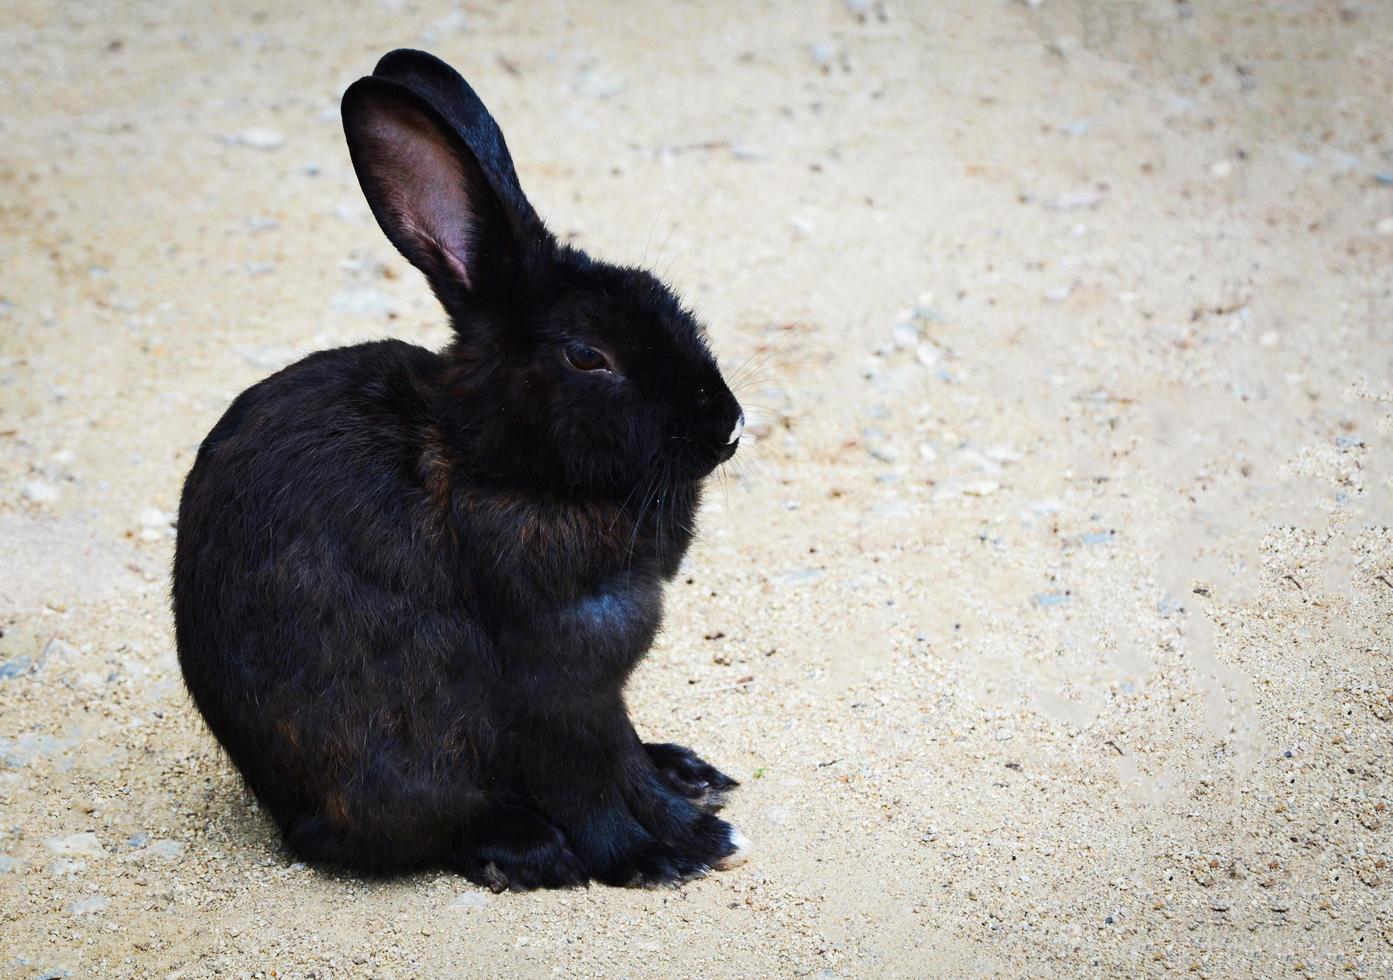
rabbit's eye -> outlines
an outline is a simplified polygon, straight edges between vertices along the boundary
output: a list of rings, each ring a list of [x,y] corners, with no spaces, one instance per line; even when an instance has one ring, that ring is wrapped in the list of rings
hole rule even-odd
[[[565,347],[565,355],[568,362],[574,369],[587,372],[600,371],[613,371],[610,363],[604,354],[583,344],[573,343]]]

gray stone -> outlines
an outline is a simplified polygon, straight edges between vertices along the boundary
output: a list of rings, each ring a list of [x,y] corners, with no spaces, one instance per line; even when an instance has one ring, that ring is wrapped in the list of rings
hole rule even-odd
[[[341,290],[332,297],[331,306],[335,312],[374,317],[388,317],[394,315],[398,309],[396,300],[382,291],[372,287],[362,286]]]
[[[32,657],[27,656],[22,656],[0,663],[0,679],[7,679],[17,677],[30,672],[33,665]]]
[[[108,898],[98,895],[93,895],[73,902],[69,907],[68,911],[75,916],[100,912],[106,909],[110,904]]]
[[[825,574],[822,570],[811,568],[799,568],[789,570],[778,574],[772,577],[773,582],[780,585],[795,585],[804,584],[821,578]]]
[[[51,503],[57,501],[59,494],[57,488],[47,482],[39,480],[34,480],[25,484],[23,488],[23,494],[26,499],[36,503]]]
[[[1091,187],[1078,190],[1058,195],[1046,202],[1045,206],[1051,210],[1065,212],[1080,210],[1089,210],[1097,208],[1103,201],[1103,194]]]
[[[278,131],[262,127],[252,127],[237,133],[227,135],[224,139],[229,143],[264,150],[276,150],[284,144],[284,136]]]
[[[51,851],[62,856],[82,856],[97,857],[105,855],[105,850],[94,832],[83,832],[63,837],[55,837],[49,839],[45,842]]]
[[[282,347],[271,346],[255,348],[236,348],[236,352],[252,365],[261,369],[273,371],[278,370],[290,363],[296,358],[294,352]]]
[[[183,852],[185,846],[179,841],[171,839],[158,839],[149,844],[144,853],[151,856],[166,859],[178,858]]]

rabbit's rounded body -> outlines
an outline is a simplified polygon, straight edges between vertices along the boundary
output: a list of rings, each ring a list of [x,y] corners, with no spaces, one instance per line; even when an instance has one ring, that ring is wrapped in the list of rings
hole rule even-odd
[[[183,495],[175,573],[174,603],[181,663],[189,689],[213,731],[292,842],[309,848],[343,838],[343,857],[366,866],[410,865],[439,860],[452,835],[448,814],[466,818],[479,809],[493,734],[486,685],[494,652],[468,608],[469,587],[450,551],[430,482],[414,471],[431,427],[428,378],[440,369],[436,355],[403,344],[389,343],[315,354],[241,394],[201,447]]]
[[[679,745],[642,743],[626,715],[623,686],[660,629],[663,588],[689,546],[702,479],[735,451],[743,419],[690,313],[651,274],[604,264],[554,240],[525,200],[498,127],[463,79],[429,55],[401,50],[344,93],[344,121],[354,165],[374,213],[394,244],[424,272],[451,318],[456,340],[442,353],[388,340],[313,354],[241,394],[201,445],[181,499],[173,592],[177,646],[187,685],[200,712],[298,856],[377,872],[446,865],[498,888],[679,881],[738,859],[744,840],[715,814],[733,781]]]
[[[243,393],[205,440],[186,484],[180,516],[174,595],[180,659],[189,689],[213,731],[300,855],[375,871],[444,864],[479,871],[478,832],[497,833],[498,816],[540,807],[586,809],[586,778],[602,782],[652,762],[622,713],[622,683],[650,646],[661,620],[661,578],[672,573],[688,539],[640,525],[627,502],[530,499],[525,491],[475,483],[468,443],[451,440],[437,400],[447,362],[429,350],[389,341],[314,354]],[[688,524],[696,493],[666,504],[679,508],[678,528]],[[602,834],[588,844],[598,852],[613,842]]]

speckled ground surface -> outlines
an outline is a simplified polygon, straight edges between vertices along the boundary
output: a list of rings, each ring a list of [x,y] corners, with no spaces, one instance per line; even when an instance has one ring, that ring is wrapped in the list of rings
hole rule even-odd
[[[340,4],[57,4],[17,0],[0,22],[0,975],[24,977],[607,975],[1383,975],[1393,972],[1393,829],[1388,751],[1393,735],[1393,133],[1393,8],[1375,1],[1200,4],[1153,0],[859,4]],[[757,433],[710,496],[687,575],[671,589],[668,628],[630,690],[641,732],[687,743],[744,781],[728,812],[757,845],[753,862],[676,890],[490,895],[449,874],[371,883],[292,865],[183,697],[166,600],[172,512],[195,446],[237,391],[307,350],[388,335],[440,346],[446,335],[424,283],[387,245],[359,197],[336,117],[341,89],[397,45],[427,46],[463,69],[499,117],[538,211],[597,254],[663,269],[704,316],[743,393]]]

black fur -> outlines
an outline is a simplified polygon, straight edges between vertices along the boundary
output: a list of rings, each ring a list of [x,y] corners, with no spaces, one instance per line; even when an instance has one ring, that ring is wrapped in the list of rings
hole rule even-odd
[[[343,112],[350,153],[369,202],[389,238],[427,277],[454,325],[455,341],[441,354],[392,340],[313,354],[241,394],[202,444],[180,502],[173,594],[178,651],[187,686],[208,724],[298,856],[380,873],[445,865],[497,889],[676,882],[702,873],[733,854],[732,829],[713,814],[735,782],[678,745],[642,743],[626,713],[622,689],[660,627],[662,590],[688,547],[703,477],[732,453],[740,413],[690,313],[648,272],[606,265],[555,241],[527,202],[497,124],[461,77],[426,53],[397,50],[344,93]]]

